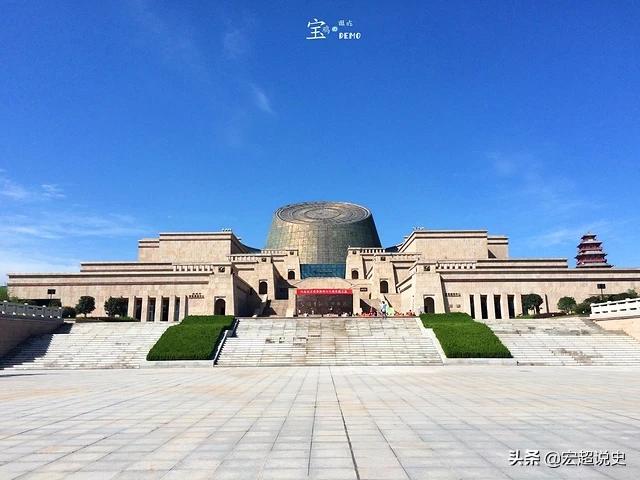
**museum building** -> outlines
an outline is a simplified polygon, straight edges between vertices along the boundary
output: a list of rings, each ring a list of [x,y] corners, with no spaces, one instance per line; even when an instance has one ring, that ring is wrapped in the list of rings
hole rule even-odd
[[[138,241],[138,261],[81,263],[79,273],[11,273],[8,282],[10,295],[25,299],[59,299],[63,305],[74,306],[82,295],[96,298],[96,316],[105,315],[103,304],[110,297],[128,298],[128,315],[144,321],[179,321],[187,315],[230,314],[241,316],[351,315],[377,311],[383,300],[398,312],[466,312],[476,319],[512,318],[523,313],[522,295],[537,293],[543,298],[542,312],[555,312],[558,300],[564,296],[574,297],[577,301],[600,293],[603,286],[611,293],[640,288],[640,269],[614,268],[607,264],[595,235],[583,238],[578,256],[578,267],[570,269],[566,258],[509,258],[509,238],[482,230],[442,230],[414,229],[399,244],[385,248],[381,244],[372,213],[366,208],[349,202],[310,202],[284,206],[275,212],[265,248],[261,250],[244,245],[232,231],[189,233],[160,233],[158,237]]]

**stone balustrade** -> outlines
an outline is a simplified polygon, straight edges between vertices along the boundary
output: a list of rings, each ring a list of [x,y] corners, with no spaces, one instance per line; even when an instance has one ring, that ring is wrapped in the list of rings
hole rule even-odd
[[[173,271],[178,272],[198,272],[225,273],[227,270],[227,265],[213,264],[195,263],[193,264],[173,264]]]
[[[623,317],[631,317],[636,316],[640,317],[640,298],[636,298],[634,299],[629,299],[599,303],[595,303],[591,305],[591,318],[598,319],[602,318]]]
[[[0,315],[4,317],[17,317],[40,318],[51,318],[58,319],[62,318],[62,307],[48,307],[28,305],[26,304],[3,301],[0,305]]]
[[[464,261],[437,261],[435,265],[436,270],[468,270],[476,268],[476,262],[474,261],[462,260]]]

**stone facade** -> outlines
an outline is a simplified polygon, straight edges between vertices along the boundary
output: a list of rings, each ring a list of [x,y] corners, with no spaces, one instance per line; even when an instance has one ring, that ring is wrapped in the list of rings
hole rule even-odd
[[[303,242],[286,248],[256,250],[245,245],[230,231],[207,233],[161,233],[157,238],[139,240],[137,262],[91,262],[81,264],[79,273],[17,273],[8,275],[10,294],[21,298],[48,299],[51,288],[64,305],[75,305],[81,295],[95,296],[97,308],[93,315],[104,315],[103,304],[111,296],[129,298],[129,315],[145,321],[178,321],[188,314],[206,314],[221,313],[250,316],[264,311],[265,303],[271,305],[272,313],[291,316],[295,314],[295,288],[350,288],[353,293],[353,312],[359,313],[372,307],[377,309],[383,299],[400,312],[438,312],[461,311],[480,319],[508,318],[522,313],[522,295],[537,293],[543,297],[542,312],[556,311],[557,302],[563,296],[572,296],[578,301],[599,293],[597,284],[606,283],[607,292],[621,292],[631,289],[640,290],[640,269],[609,268],[570,269],[566,258],[509,258],[507,237],[490,235],[484,230],[458,230],[452,231],[415,229],[398,245],[388,248],[349,244],[344,254],[344,277],[302,278],[308,245]],[[372,237],[377,238],[372,217],[366,216],[367,228],[373,227]],[[315,222],[324,215],[316,209],[311,220]],[[286,243],[278,236],[278,246],[287,247]],[[314,242],[314,248],[332,249]]]

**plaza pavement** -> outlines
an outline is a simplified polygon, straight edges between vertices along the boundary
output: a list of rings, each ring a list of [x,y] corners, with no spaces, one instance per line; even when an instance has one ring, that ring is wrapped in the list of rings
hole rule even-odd
[[[629,367],[541,367],[451,366],[444,367],[304,367],[112,370],[92,371],[0,372],[0,479],[210,479],[413,479],[518,479],[523,478],[640,479],[640,369]],[[625,451],[627,466],[592,467],[580,466],[509,466],[509,451],[514,449],[549,451]]]

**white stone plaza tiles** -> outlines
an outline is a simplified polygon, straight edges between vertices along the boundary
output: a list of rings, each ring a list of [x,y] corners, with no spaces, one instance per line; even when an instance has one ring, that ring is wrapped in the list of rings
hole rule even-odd
[[[275,479],[512,479],[527,478],[634,479],[640,477],[640,369],[627,367],[527,367],[453,366],[444,367],[303,367],[58,371],[0,374],[0,479],[45,479]],[[626,466],[564,466],[554,469],[544,466],[508,466],[511,449],[550,451],[620,451],[626,453]]]

